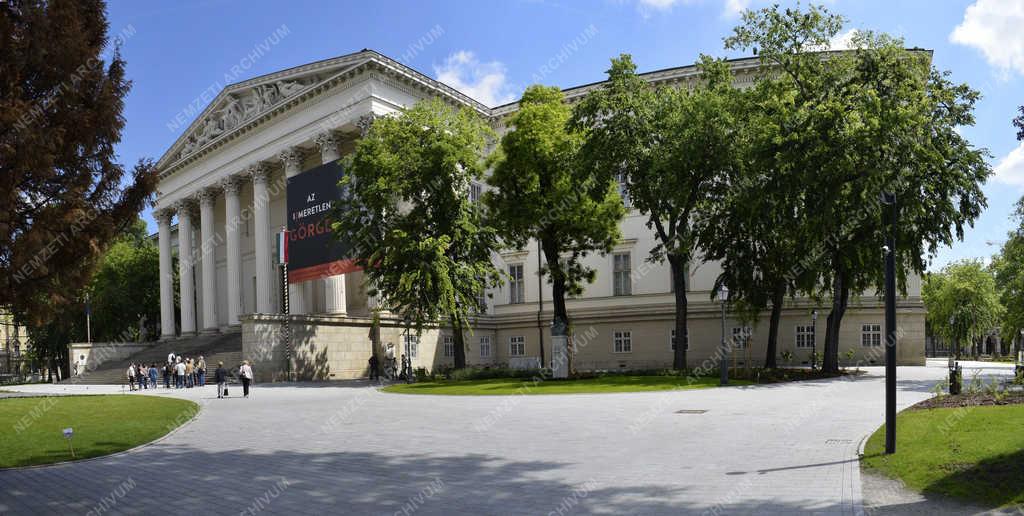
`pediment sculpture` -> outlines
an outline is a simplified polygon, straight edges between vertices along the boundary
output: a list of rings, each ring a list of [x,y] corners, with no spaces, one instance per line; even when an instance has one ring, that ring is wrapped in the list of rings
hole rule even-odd
[[[195,131],[189,135],[177,158],[185,157],[225,133],[230,131],[259,114],[266,111],[283,100],[299,93],[320,81],[317,76],[309,76],[290,80],[282,80],[261,84],[244,91],[226,94],[218,109],[213,110],[197,127]]]

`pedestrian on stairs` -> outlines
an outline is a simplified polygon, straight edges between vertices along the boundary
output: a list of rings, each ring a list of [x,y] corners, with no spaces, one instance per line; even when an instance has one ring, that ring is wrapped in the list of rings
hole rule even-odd
[[[170,387],[171,376],[173,375],[173,369],[172,364],[173,363],[169,362],[164,364],[163,371],[163,377],[165,389],[169,389]]]
[[[217,390],[218,398],[226,397],[227,393],[226,388],[228,373],[223,366],[223,362],[219,360],[217,369],[215,371],[215,382],[217,386]]]
[[[151,388],[156,389],[157,387],[157,382],[158,372],[156,368],[155,363],[151,363],[148,371],[149,375],[150,384]]]

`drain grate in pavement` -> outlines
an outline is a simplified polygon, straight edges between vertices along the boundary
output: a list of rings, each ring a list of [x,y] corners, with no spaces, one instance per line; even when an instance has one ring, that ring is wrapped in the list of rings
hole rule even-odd
[[[849,444],[853,443],[851,439],[827,439],[824,444],[831,445],[840,445]]]
[[[681,409],[683,410],[678,410],[674,412],[677,414],[703,414],[707,412],[707,410],[699,409]]]

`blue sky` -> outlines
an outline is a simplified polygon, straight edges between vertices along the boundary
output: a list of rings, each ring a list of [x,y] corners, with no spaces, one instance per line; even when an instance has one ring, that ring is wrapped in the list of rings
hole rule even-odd
[[[118,152],[127,166],[144,156],[159,158],[187,125],[174,122],[193,102],[203,106],[225,83],[225,74],[241,80],[370,47],[493,105],[514,99],[529,83],[538,82],[565,87],[601,80],[612,56],[631,52],[641,71],[692,64],[700,53],[727,56],[721,41],[739,21],[739,10],[767,5],[757,0],[629,0],[333,1],[179,0],[165,3],[111,0],[109,7],[110,36],[123,35],[122,51],[133,86],[125,107],[127,123]],[[1001,242],[1013,223],[1008,219],[1014,202],[1024,193],[1024,148],[1015,141],[1011,122],[1017,105],[1024,104],[1024,0],[894,0],[882,1],[828,0],[825,6],[848,17],[847,29],[869,29],[904,36],[907,44],[935,50],[933,63],[984,94],[976,109],[977,125],[961,130],[976,146],[989,148],[997,174],[985,187],[990,206],[963,241],[938,253],[933,269],[954,259],[989,256],[997,249],[986,242]],[[264,52],[253,50],[276,32],[283,35]],[[147,210],[145,216],[152,230],[156,228]]]

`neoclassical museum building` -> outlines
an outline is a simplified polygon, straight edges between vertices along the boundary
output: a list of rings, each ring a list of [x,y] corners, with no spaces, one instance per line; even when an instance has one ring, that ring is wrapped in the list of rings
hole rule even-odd
[[[392,314],[377,313],[359,271],[310,278],[285,286],[276,237],[287,224],[287,179],[344,157],[375,117],[390,116],[429,96],[475,110],[501,134],[517,103],[491,108],[413,69],[370,49],[299,66],[228,86],[220,92],[158,161],[159,181],[154,213],[159,227],[161,322],[163,340],[240,332],[244,357],[254,361],[261,379],[281,378],[286,364],[285,321],[299,375],[323,380],[365,376],[368,356],[390,343],[405,351],[407,339],[414,367],[433,369],[453,362],[453,339],[444,327],[406,338],[404,322]],[[623,238],[609,255],[593,254],[585,262],[597,270],[596,281],[568,302],[577,370],[661,369],[672,365],[674,304],[668,265],[646,261],[655,239],[642,214],[632,209],[621,224]],[[538,276],[540,262],[535,243],[521,249],[498,252],[493,259],[509,276],[504,285],[487,293],[487,309],[465,340],[468,363],[533,367],[550,360],[550,289]],[[688,285],[690,316],[689,360],[692,368],[714,355],[721,339],[721,307],[709,294],[720,268],[715,262],[691,264]],[[881,299],[873,295],[854,299],[842,325],[840,353],[853,349],[855,362],[883,364],[884,317]],[[779,347],[793,365],[807,364],[813,350],[821,353],[828,305],[818,306],[800,298],[787,305],[781,321]],[[924,364],[925,321],[919,279],[912,279],[898,305],[900,364]],[[762,363],[767,336],[767,317],[752,325],[727,316],[725,325],[734,347],[730,360],[739,366]],[[643,74],[651,83],[684,84],[698,73],[693,66],[682,66]],[[738,86],[751,83],[759,66],[757,58],[731,60]],[[564,90],[570,103],[601,85],[597,83]],[[477,197],[485,186],[473,185],[467,195]],[[282,315],[286,292],[291,316]]]

